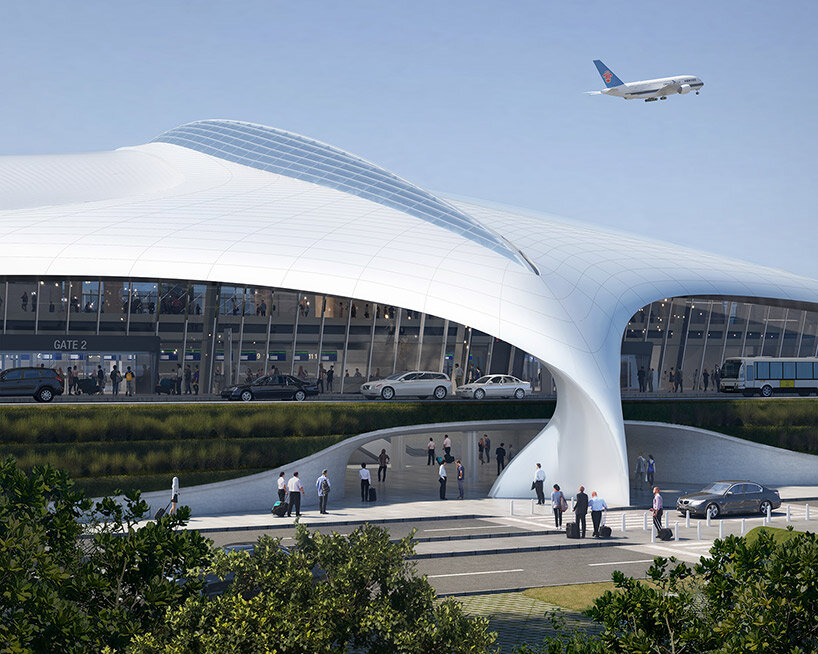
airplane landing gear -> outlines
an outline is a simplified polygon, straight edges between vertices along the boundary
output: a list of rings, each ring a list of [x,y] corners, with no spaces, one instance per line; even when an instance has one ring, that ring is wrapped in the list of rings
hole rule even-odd
[[[695,94],[698,95],[699,95],[699,91],[696,91]]]
[[[647,98],[643,101],[648,102],[652,102],[657,101],[657,98],[653,97],[654,98]]]
[[[666,100],[667,98],[666,96],[662,96],[660,99],[662,100]]]

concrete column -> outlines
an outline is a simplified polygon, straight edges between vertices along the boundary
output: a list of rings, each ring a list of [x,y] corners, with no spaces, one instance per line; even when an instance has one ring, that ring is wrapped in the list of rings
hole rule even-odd
[[[479,464],[478,455],[477,441],[479,437],[477,431],[468,431],[463,433],[463,437],[465,441],[463,449],[463,463],[466,468],[466,481],[477,481],[478,477],[478,468]]]
[[[395,436],[390,438],[391,452],[390,456],[393,469],[403,469],[405,466],[405,436]]]

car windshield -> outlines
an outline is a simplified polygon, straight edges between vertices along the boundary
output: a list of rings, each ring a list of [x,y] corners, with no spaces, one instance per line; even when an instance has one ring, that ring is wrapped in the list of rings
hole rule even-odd
[[[388,376],[384,379],[388,380],[396,380],[402,377],[404,373],[399,373]]]
[[[705,487],[701,492],[715,494],[723,494],[731,487],[732,483],[720,482],[716,482]]]
[[[728,359],[722,367],[721,374],[721,378],[738,379],[742,363],[741,359]]]
[[[477,380],[472,383],[476,384],[485,384],[490,382],[491,378],[492,377],[488,376],[484,376],[477,379]]]

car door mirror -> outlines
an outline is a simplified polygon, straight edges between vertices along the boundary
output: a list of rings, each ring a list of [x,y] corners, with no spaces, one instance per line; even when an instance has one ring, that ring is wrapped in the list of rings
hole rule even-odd
[[[733,491],[732,490],[728,490],[725,494],[726,496],[730,496],[733,495]]]

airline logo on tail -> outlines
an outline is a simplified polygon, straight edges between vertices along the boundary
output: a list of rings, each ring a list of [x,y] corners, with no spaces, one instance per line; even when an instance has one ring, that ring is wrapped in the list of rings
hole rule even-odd
[[[613,76],[613,74],[608,70],[601,74],[603,78],[606,83],[610,83]]]

